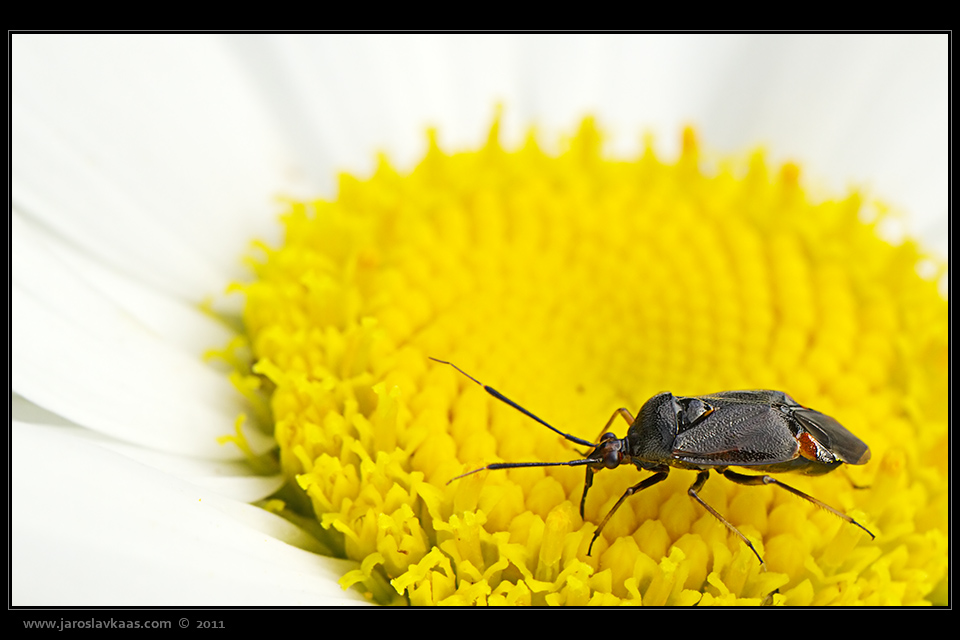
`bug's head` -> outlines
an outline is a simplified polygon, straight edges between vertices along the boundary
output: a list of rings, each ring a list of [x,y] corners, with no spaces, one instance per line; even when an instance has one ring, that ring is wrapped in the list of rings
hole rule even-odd
[[[612,431],[603,434],[595,448],[586,456],[587,464],[585,476],[584,489],[580,504],[580,516],[584,518],[585,502],[595,474],[604,469],[613,469],[625,463],[630,461],[627,439],[619,439]]]
[[[610,431],[601,436],[600,441],[595,449],[589,454],[589,458],[598,460],[599,461],[588,465],[595,473],[602,469],[613,469],[617,467],[625,461],[626,444],[624,439],[618,439],[616,435]]]

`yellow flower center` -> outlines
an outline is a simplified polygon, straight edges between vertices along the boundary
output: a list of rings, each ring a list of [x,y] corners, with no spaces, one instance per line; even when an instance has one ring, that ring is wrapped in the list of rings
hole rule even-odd
[[[546,155],[530,137],[522,148],[509,152],[499,145],[496,124],[484,149],[447,155],[433,142],[421,164],[405,176],[383,161],[371,179],[343,176],[337,200],[290,204],[284,242],[255,263],[256,280],[239,286],[247,297],[244,318],[257,379],[265,379],[283,470],[323,528],[321,536],[333,552],[362,562],[342,583],[359,586],[376,601],[427,604],[899,604],[946,602],[947,516],[947,306],[934,281],[919,277],[916,266],[927,258],[912,241],[893,246],[877,236],[881,212],[866,220],[861,195],[812,203],[793,164],[771,172],[761,155],[706,163],[690,131],[674,164],[658,159],[650,146],[633,162],[606,159],[593,121],[587,120],[560,156]],[[741,486],[713,474],[700,495],[751,540],[766,562],[765,570],[746,545],[687,495],[696,473],[677,469],[664,481],[627,499],[586,556],[595,528],[624,492],[650,474],[631,467],[598,473],[580,519],[583,466],[482,471],[450,483],[451,478],[493,462],[566,461],[582,458],[583,450],[496,399],[468,379],[430,357],[452,362],[564,431],[593,442],[616,407],[636,411],[660,390],[689,397],[729,389],[775,388],[837,419],[872,447],[872,463],[819,477],[784,476],[791,485],[856,518],[878,536],[874,541],[860,529],[776,487]],[[618,438],[626,435],[626,423],[615,421]]]

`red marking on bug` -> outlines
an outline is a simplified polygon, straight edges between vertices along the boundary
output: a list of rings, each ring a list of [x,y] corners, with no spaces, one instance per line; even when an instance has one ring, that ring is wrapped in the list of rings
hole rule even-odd
[[[800,453],[802,457],[812,460],[818,460],[818,453],[820,446],[810,434],[804,431],[797,438],[800,445]]]

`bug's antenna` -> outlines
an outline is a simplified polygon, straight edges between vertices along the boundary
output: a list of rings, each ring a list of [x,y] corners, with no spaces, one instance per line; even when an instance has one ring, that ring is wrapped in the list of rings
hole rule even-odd
[[[566,462],[532,462],[510,463],[495,463],[464,473],[453,478],[446,483],[448,485],[458,479],[486,470],[492,470],[518,468],[543,467],[558,466],[580,466],[589,464],[602,462],[601,458],[584,458]]]
[[[587,447],[596,448],[598,444],[577,437],[563,432],[548,423],[531,412],[505,396],[491,387],[482,383],[465,372],[451,362],[445,361],[430,357],[431,360],[450,366],[483,388],[487,393],[550,429],[568,440]],[[564,465],[571,466],[588,464],[589,458],[582,461],[578,460],[573,463],[538,463],[534,464],[522,463],[503,463],[486,467],[483,469],[506,468],[521,466],[551,466]]]

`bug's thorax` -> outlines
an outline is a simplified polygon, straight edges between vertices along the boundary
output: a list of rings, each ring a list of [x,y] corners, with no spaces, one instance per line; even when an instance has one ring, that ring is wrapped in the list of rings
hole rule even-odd
[[[629,430],[625,440],[630,461],[639,468],[646,469],[658,468],[664,465],[674,465],[673,444],[678,432],[677,416],[681,409],[672,393],[663,392],[652,397],[642,406]]]

